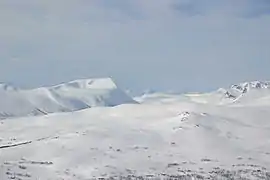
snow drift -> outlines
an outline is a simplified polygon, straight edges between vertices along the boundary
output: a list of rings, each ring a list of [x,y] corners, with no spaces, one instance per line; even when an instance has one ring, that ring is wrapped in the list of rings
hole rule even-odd
[[[130,103],[137,103],[134,100],[117,87],[115,83],[109,78],[101,78],[99,79],[89,79],[77,80],[65,83],[50,87],[43,87],[35,89],[27,90],[19,89],[6,84],[1,84],[0,87],[0,118],[16,117],[20,116],[35,115],[39,115],[51,113],[56,112],[67,112],[79,110],[92,107],[103,106],[116,106],[121,104]]]

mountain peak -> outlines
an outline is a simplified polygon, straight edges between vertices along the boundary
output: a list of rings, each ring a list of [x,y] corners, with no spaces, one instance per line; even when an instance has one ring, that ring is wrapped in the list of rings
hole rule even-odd
[[[109,107],[115,106],[123,104],[134,104],[138,103],[125,93],[125,92],[118,88],[111,78],[96,78],[92,79],[85,79],[75,80],[65,83],[50,87],[44,87],[19,91],[10,91],[15,89],[15,88],[6,84],[0,84],[0,91],[4,92],[8,91],[13,93],[0,93],[0,118],[17,117],[32,115],[38,115],[51,113],[58,112],[70,112],[84,109],[94,107],[100,107],[104,106]]]
[[[251,81],[249,82],[245,82],[237,84],[235,84],[231,86],[227,89],[224,89],[222,88],[217,91],[221,93],[227,98],[235,100],[239,99],[239,98],[248,93],[252,91],[256,91],[265,89],[270,89],[270,82],[268,81]]]
[[[238,84],[233,85],[232,84],[231,89],[236,90],[240,92],[245,93],[252,89],[265,89],[270,88],[270,82],[268,81],[253,81],[249,82],[246,82]]]
[[[92,79],[81,79],[72,81],[65,83],[64,83],[54,86],[54,88],[61,88],[66,87],[70,88],[87,89],[116,89],[117,87],[113,80],[110,78],[94,78]]]

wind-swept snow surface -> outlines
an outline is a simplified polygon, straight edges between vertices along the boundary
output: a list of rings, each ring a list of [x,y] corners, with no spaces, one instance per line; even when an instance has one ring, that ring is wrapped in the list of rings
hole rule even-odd
[[[67,112],[79,110],[91,107],[102,106],[114,106],[126,103],[137,103],[117,87],[113,81],[109,78],[103,78],[101,79],[92,79],[78,80],[66,83],[51,87],[44,87],[36,89],[29,90],[25,90],[17,89],[5,84],[0,84],[0,118],[15,117],[34,115],[39,115],[46,114],[54,112]]]

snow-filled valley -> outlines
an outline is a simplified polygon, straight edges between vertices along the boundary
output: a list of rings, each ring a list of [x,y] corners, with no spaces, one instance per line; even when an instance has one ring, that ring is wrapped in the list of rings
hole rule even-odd
[[[264,82],[253,82],[234,85],[229,88],[201,94],[169,94],[161,93],[147,94],[133,99],[117,88],[115,84],[109,79],[96,79],[75,81],[47,88],[42,88],[31,90],[22,90],[1,85],[1,103],[0,108],[3,118],[0,122],[0,180],[16,179],[21,180],[55,180],[62,179],[66,180],[111,179],[242,179],[270,179],[270,86]],[[35,108],[47,113],[31,113]]]

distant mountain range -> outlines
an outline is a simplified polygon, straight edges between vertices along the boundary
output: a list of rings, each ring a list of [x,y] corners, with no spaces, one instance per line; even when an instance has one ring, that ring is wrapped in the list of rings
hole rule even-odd
[[[169,99],[176,101],[193,101],[198,103],[217,104],[241,104],[241,103],[257,105],[268,103],[270,104],[270,82],[262,82],[258,81],[248,82],[233,85],[228,88],[221,88],[214,92],[198,94],[179,94],[157,93],[147,93],[140,97],[135,98],[135,100],[116,86],[112,79],[108,78],[99,78],[95,79],[86,79],[76,80],[50,87],[43,87],[27,90],[18,88],[8,84],[0,83],[0,118],[5,118],[26,116],[41,115],[57,112],[68,112],[80,110],[93,107],[102,107],[116,106],[122,104],[138,103],[140,101],[150,101],[154,99],[154,103],[158,99],[163,102],[170,101]]]
[[[22,116],[41,115],[45,115],[49,113],[58,112],[67,112],[79,110],[92,107],[103,106],[115,106],[120,104],[129,103],[137,103],[123,91],[119,89],[113,81],[109,78],[101,78],[99,79],[89,79],[77,80],[65,83],[50,87],[43,87],[35,89],[26,90],[17,88],[7,84],[3,83],[0,84],[0,118],[18,117]]]

